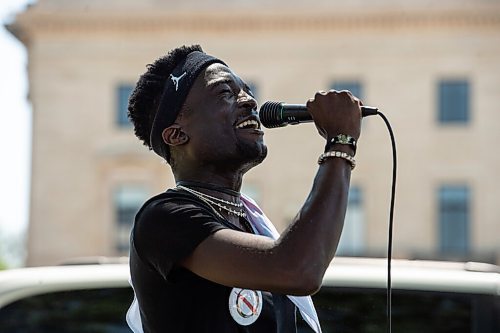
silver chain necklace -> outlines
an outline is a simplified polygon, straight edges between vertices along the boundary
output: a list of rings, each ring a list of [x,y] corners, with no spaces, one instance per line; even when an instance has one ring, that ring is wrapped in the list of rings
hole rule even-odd
[[[223,199],[218,198],[195,190],[184,186],[182,185],[177,185],[177,188],[180,188],[185,190],[193,194],[198,194],[196,195],[202,196],[213,201],[215,201],[219,202],[223,204],[227,204],[238,208],[240,208],[244,205],[240,202],[236,203],[236,202],[227,201]]]
[[[246,218],[246,214],[242,208],[244,204],[240,203],[236,203],[228,201],[208,195],[204,193],[199,192],[190,188],[185,187],[181,185],[177,185],[177,188],[181,189],[190,193],[212,206],[213,205],[217,206],[218,208],[226,211],[230,214],[240,217]],[[229,207],[224,204],[228,204],[236,208]]]

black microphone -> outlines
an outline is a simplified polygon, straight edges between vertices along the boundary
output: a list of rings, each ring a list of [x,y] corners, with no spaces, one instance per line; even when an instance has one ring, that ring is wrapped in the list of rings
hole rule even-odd
[[[288,104],[281,102],[277,102],[267,101],[261,107],[259,113],[260,120],[263,126],[267,128],[272,128],[283,127],[289,125],[295,125],[300,123],[311,122],[313,121],[312,117],[307,110],[306,105],[300,104]],[[364,117],[378,114],[378,108],[367,106],[361,106],[362,117]]]

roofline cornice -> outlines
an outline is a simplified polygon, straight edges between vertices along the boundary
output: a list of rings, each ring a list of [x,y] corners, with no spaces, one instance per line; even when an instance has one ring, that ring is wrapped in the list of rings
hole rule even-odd
[[[132,16],[128,13],[103,13],[87,14],[71,12],[46,13],[28,12],[19,15],[14,23],[7,25],[7,29],[19,39],[25,43],[38,34],[47,33],[92,33],[101,32],[116,33],[173,32],[180,31],[209,33],[214,32],[275,32],[306,31],[304,32],[365,29],[399,29],[410,28],[414,29],[457,28],[487,28],[500,29],[500,7],[499,10],[474,12],[469,11],[433,12],[395,12],[345,13],[308,13],[301,15],[297,13],[282,13],[278,14],[262,13],[181,13],[136,13]]]

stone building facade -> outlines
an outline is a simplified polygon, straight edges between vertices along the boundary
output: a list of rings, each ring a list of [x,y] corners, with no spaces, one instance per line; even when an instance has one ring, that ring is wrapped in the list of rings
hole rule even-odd
[[[292,103],[303,103],[320,89],[349,89],[362,98],[365,104],[378,106],[392,123],[397,141],[399,165],[394,232],[394,253],[395,257],[499,261],[500,183],[500,157],[495,146],[500,140],[500,3],[492,1],[405,1],[401,0],[357,1],[269,1],[133,1],[129,0],[85,1],[41,0],[16,17],[8,29],[27,46],[29,58],[30,99],[33,105],[32,177],[27,266],[53,264],[75,257],[102,255],[126,255],[128,234],[133,213],[144,199],[173,185],[169,167],[139,143],[124,116],[128,94],[146,65],[172,48],[184,44],[200,43],[207,52],[223,59],[255,89],[259,101],[280,100]],[[353,174],[348,216],[339,255],[386,256],[391,167],[390,141],[382,119],[365,118],[357,156],[358,165]],[[268,158],[263,164],[248,173],[243,190],[256,198],[279,229],[283,229],[300,208],[310,188],[324,144],[312,124],[266,130],[265,139],[269,148]]]

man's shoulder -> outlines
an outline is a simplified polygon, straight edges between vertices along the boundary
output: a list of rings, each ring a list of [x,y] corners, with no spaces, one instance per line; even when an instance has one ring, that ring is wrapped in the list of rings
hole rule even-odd
[[[194,212],[198,210],[212,215],[213,213],[209,206],[205,203],[202,202],[197,198],[190,194],[178,189],[168,189],[168,190],[152,197],[146,201],[137,213],[137,217],[150,213],[173,214],[177,214],[181,213],[185,210],[193,211]]]
[[[152,204],[156,204],[164,202],[176,202],[181,203],[187,201],[192,200],[192,196],[191,196],[186,193],[175,188],[173,188],[166,190],[167,191],[155,195],[147,200],[144,204],[144,206],[147,206]]]

